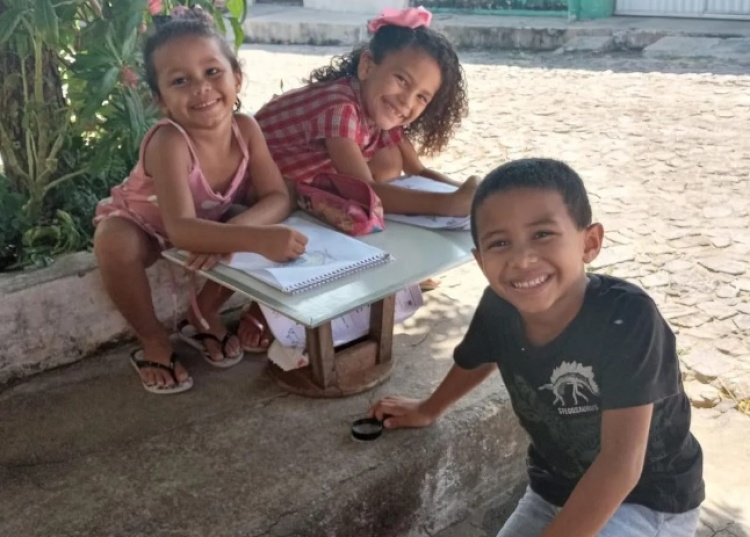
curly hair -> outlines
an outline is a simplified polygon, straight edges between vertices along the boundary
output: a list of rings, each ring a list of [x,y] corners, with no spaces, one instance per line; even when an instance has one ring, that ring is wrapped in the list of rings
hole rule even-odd
[[[150,89],[155,95],[160,96],[158,85],[158,74],[155,68],[153,57],[156,51],[171,40],[190,36],[214,39],[219,46],[222,53],[230,63],[232,70],[236,73],[241,73],[241,66],[234,52],[217,30],[215,22],[210,15],[201,9],[195,7],[170,16],[154,16],[154,28],[148,37],[144,46],[145,79]]]
[[[431,101],[420,116],[405,128],[405,134],[418,144],[421,153],[432,154],[438,152],[446,146],[468,110],[466,83],[463,70],[453,47],[446,37],[439,33],[426,27],[419,27],[415,29],[393,25],[386,25],[379,28],[367,44],[360,45],[347,54],[334,57],[329,65],[314,70],[305,82],[310,83],[332,81],[347,77],[356,77],[361,56],[364,52],[369,50],[376,64],[380,64],[387,55],[408,48],[413,48],[425,52],[435,60],[441,71],[441,85]]]

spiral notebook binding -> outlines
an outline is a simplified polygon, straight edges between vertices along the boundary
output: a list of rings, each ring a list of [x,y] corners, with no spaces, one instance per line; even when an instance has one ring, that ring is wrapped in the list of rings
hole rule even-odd
[[[375,267],[390,262],[393,257],[387,253],[379,258],[372,257],[324,275],[299,282],[291,286],[285,286],[282,290],[287,293],[296,294],[306,291],[348,276],[369,268]]]

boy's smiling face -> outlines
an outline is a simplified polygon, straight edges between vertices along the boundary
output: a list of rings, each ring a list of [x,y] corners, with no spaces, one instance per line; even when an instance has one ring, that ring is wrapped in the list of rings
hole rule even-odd
[[[516,308],[527,323],[537,321],[550,325],[557,319],[567,322],[575,316],[583,298],[587,280],[583,267],[598,255],[603,237],[603,228],[597,223],[583,229],[578,229],[560,193],[554,190],[521,188],[498,191],[486,198],[475,214],[478,245],[475,256],[492,289]]]

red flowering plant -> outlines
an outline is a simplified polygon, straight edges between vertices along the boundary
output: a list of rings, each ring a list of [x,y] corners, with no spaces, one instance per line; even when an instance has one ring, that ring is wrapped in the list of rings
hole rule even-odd
[[[157,111],[142,76],[143,66],[141,53],[144,36],[155,17],[198,6],[212,14],[221,30],[232,28],[236,47],[244,37],[241,24],[247,12],[247,0],[33,0],[0,0],[0,98],[0,271],[21,266],[47,264],[54,255],[85,248],[90,244],[92,229],[90,224],[96,201],[105,196],[111,185],[121,181],[136,161],[141,137],[157,118]]]

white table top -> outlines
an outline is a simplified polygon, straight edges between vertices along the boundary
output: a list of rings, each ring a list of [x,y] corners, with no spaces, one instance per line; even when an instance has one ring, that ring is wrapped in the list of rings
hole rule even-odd
[[[470,261],[473,257],[471,251],[473,246],[470,233],[465,231],[431,230],[388,221],[385,231],[357,238],[364,242],[389,252],[394,258],[391,262],[357,272],[351,275],[297,294],[284,293],[269,286],[241,271],[224,265],[218,265],[201,275],[271,308],[307,327],[314,328],[361,306],[371,304],[390,295],[407,286]],[[163,254],[168,260],[182,265],[186,257],[185,253],[172,248]]]

